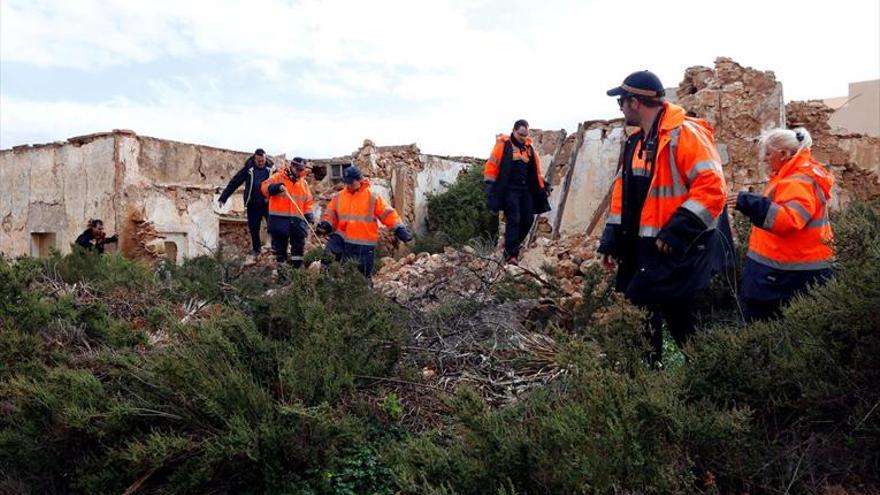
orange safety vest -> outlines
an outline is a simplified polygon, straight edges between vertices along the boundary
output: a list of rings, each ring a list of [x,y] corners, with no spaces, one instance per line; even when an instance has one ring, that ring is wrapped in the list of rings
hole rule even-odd
[[[747,257],[758,263],[777,269],[798,271],[803,270],[816,270],[830,268],[835,255],[830,244],[833,236],[828,213],[828,205],[833,177],[820,163],[813,159],[809,150],[802,150],[779,169],[771,178],[763,195],[772,201],[763,224],[751,230]]]
[[[300,177],[295,183],[290,180],[284,167],[272,175],[265,181],[261,185],[262,194],[268,198],[268,213],[275,216],[306,219],[304,215],[312,213],[313,209],[313,197],[305,178],[306,172],[301,173]],[[283,184],[287,193],[294,199],[292,203],[285,193],[270,195],[269,187],[274,184]]]
[[[484,181],[488,183],[493,183],[497,181],[503,156],[504,147],[506,142],[510,141],[510,135],[501,135],[498,138],[489,158],[484,166]],[[544,189],[544,181],[541,169],[540,158],[538,154],[534,149],[532,138],[526,138],[525,147],[522,151],[516,146],[512,145],[512,160],[527,162],[531,159],[537,173],[538,182],[541,189]]]
[[[721,160],[716,150],[712,127],[704,120],[686,117],[683,107],[664,102],[665,111],[659,124],[658,141],[654,171],[645,202],[640,215],[639,237],[656,237],[679,207],[689,210],[699,218],[707,229],[715,228],[726,201],[726,183],[721,166]],[[622,220],[623,194],[621,161],[614,181],[607,224],[621,225]],[[632,159],[633,174],[650,175],[649,164],[636,153]]]
[[[350,192],[347,187],[334,195],[330,201],[323,216],[343,239],[346,243],[369,246],[378,245],[379,233],[377,220],[390,230],[403,225],[399,215],[394,208],[390,207],[380,195],[370,190],[368,181],[364,179],[361,187],[356,192]]]

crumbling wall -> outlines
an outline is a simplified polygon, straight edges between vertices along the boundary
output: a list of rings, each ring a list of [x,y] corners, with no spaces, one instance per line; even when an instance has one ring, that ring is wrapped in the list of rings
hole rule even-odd
[[[213,252],[219,247],[220,230],[219,217],[215,210],[217,189],[225,186],[231,176],[239,169],[251,154],[147,137],[126,138],[122,146],[123,156],[128,158],[138,167],[126,175],[125,194],[143,207],[143,214],[153,225],[156,231],[171,242],[175,242],[178,254],[185,258]],[[236,207],[241,203],[241,210],[230,210],[235,217],[243,214],[240,191],[231,206]]]
[[[436,194],[447,189],[448,185],[454,183],[460,174],[469,167],[480,163],[480,160],[452,159],[422,154],[421,159],[423,164],[422,168],[416,172],[413,183],[414,187],[404,198],[404,202],[412,205],[413,213],[411,224],[417,233],[424,233],[427,228],[427,199],[429,194]],[[408,172],[400,169],[397,174],[403,175]],[[396,197],[398,190],[394,190]]]
[[[352,154],[351,161],[363,171],[370,179],[372,188],[381,194],[399,213],[403,221],[419,233],[424,233],[427,227],[427,195],[441,192],[447,188],[447,184],[453,183],[461,172],[473,164],[482,163],[478,159],[467,157],[446,157],[423,154],[415,144],[399,146],[377,146],[370,140],[365,140],[361,148]]]
[[[830,167],[836,179],[832,194],[832,206],[839,207],[846,206],[853,198],[868,200],[880,197],[880,142],[880,138],[844,132],[833,129],[829,122],[834,110],[818,100],[790,102],[785,108],[790,127],[800,126],[809,130],[813,139],[812,155],[819,161]]]
[[[729,58],[720,57],[715,60],[714,69],[701,66],[692,67],[686,70],[684,77],[677,90],[677,102],[691,114],[705,119],[713,126],[718,149],[730,188],[734,191],[747,190],[767,181],[765,166],[759,160],[758,140],[763,130],[785,126],[785,109],[782,86],[772,71],[761,71],[741,65]]]
[[[551,206],[555,207],[556,231],[559,235],[584,234],[592,233],[607,210],[607,199],[615,173],[625,135],[625,127],[622,120],[585,122],[579,126],[574,151],[570,158],[566,177],[558,193],[551,194]],[[550,217],[555,215],[551,210]]]
[[[117,228],[115,210],[116,195],[114,187],[117,173],[114,166],[115,137],[111,134],[100,134],[88,140],[35,146],[23,146],[0,151],[0,181],[3,185],[3,193],[0,197],[0,252],[14,256],[36,253],[32,250],[32,234],[53,233],[55,241],[54,247],[62,252],[69,252],[70,245],[85,228],[88,220],[94,218],[103,219],[107,232],[114,232]]]
[[[30,246],[32,234],[55,233],[56,247],[63,253],[69,252],[70,245],[86,226],[87,219],[98,218],[104,220],[106,232],[120,235],[119,249],[128,255],[154,257],[162,254],[165,242],[175,242],[180,258],[213,252],[218,246],[219,224],[215,208],[216,191],[242,166],[249,154],[140,136],[130,131],[118,131],[75,137],[63,143],[18,147],[0,152],[0,173],[6,193],[0,197],[0,251],[9,255],[33,254]],[[238,198],[227,213],[242,217],[243,206]]]
[[[542,165],[545,184],[551,188],[551,195],[548,199],[551,205],[551,212],[538,217],[535,232],[539,237],[549,237],[555,229],[557,217],[555,213],[558,209],[563,193],[561,182],[565,180],[569,167],[569,161],[575,141],[574,136],[569,136],[564,129],[555,131],[531,129],[530,134]]]

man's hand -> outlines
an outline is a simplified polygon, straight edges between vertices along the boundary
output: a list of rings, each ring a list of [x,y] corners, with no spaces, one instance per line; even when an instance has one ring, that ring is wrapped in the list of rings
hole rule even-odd
[[[278,189],[279,193],[284,193],[286,190],[285,185],[280,183]]]
[[[397,227],[394,231],[395,236],[400,240],[405,243],[407,243],[413,240],[413,236],[406,227],[401,225]]]
[[[658,250],[661,254],[668,255],[672,254],[673,250],[672,247],[660,239],[657,239],[655,243]]]
[[[602,264],[603,268],[606,272],[610,272],[615,269],[616,263],[614,259],[611,255],[607,254],[603,254],[602,259]]]
[[[738,197],[738,193],[737,195],[728,196],[726,204],[727,204],[728,209],[733,210],[737,209],[736,208],[737,201]]]
[[[330,223],[326,220],[322,220],[318,225],[315,230],[318,234],[322,235],[326,235],[332,233],[333,229]]]

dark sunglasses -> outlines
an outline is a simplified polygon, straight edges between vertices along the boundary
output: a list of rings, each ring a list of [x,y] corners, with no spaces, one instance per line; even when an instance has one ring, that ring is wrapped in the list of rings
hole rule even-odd
[[[630,97],[629,95],[624,95],[619,97],[618,96],[617,100],[619,107],[621,108],[623,107],[625,103]]]

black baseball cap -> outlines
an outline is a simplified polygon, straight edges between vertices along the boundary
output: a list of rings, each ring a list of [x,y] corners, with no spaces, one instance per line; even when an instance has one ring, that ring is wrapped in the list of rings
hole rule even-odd
[[[306,162],[304,158],[300,157],[294,157],[291,162],[291,163],[295,168],[300,169],[304,169],[306,165]]]
[[[363,175],[361,171],[356,166],[352,165],[345,168],[343,172],[343,179],[344,183],[348,184],[352,184],[356,180],[362,179]]]
[[[651,98],[661,98],[665,96],[665,89],[659,78],[653,73],[647,70],[632,73],[626,77],[621,85],[607,91],[607,96],[639,96]]]

